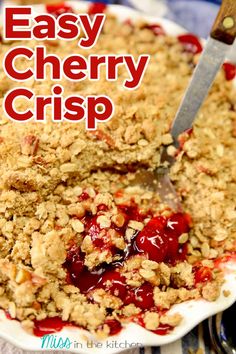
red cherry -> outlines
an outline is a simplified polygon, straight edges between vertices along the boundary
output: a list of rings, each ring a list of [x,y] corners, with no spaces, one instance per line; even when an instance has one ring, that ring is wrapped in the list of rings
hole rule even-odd
[[[77,246],[73,246],[68,252],[67,254],[67,258],[65,264],[65,266],[68,271],[71,278],[73,280],[77,279],[84,267],[84,263],[83,258],[78,247]]]
[[[109,248],[112,246],[109,241],[111,241],[110,240],[107,233],[108,229],[102,229],[98,223],[97,220],[98,216],[102,214],[103,213],[99,213],[99,215],[91,216],[93,217],[88,217],[85,223],[85,234],[90,236],[93,243],[95,247],[102,248],[104,247]],[[101,232],[103,236],[101,238]]]
[[[193,128],[190,128],[186,130],[178,137],[179,147],[178,151],[177,153],[181,152],[182,148],[183,150],[184,145],[189,138],[192,134],[193,132]]]
[[[145,227],[147,227],[148,228],[150,232],[161,230],[163,230],[166,225],[167,221],[167,219],[165,217],[161,216],[156,216],[158,217],[153,217],[148,223]]]
[[[71,263],[70,271],[72,275],[72,276],[77,278],[80,273],[82,272],[84,265],[83,259],[82,261],[79,255],[77,255],[77,257],[76,255]]]
[[[182,261],[186,260],[187,255],[188,251],[188,246],[186,242],[185,244],[181,245],[178,251],[177,260],[184,262]]]
[[[79,288],[81,293],[86,294],[88,293],[96,287],[101,278],[101,275],[104,270],[102,268],[96,271],[89,271],[89,270],[85,268],[79,276],[79,277],[72,283]]]
[[[3,311],[5,312],[5,315],[8,320],[13,320],[13,319],[10,314],[7,310]]]
[[[143,285],[138,288],[134,289],[129,289],[123,304],[128,305],[132,303],[141,308],[145,310],[145,309],[149,309],[153,307],[154,306],[153,293],[153,287],[148,283],[144,283]]]
[[[61,4],[56,4],[46,5],[46,8],[47,12],[51,14],[57,18],[58,17],[62,14],[65,13],[73,13],[73,10],[71,6],[67,5],[64,3],[59,3]]]
[[[144,283],[143,285],[138,288],[134,290],[134,304],[144,310],[154,307],[153,291],[153,287],[148,283]]]
[[[102,204],[98,206],[97,209],[99,211],[103,211],[104,212],[108,211],[108,206],[104,204]]]
[[[208,267],[203,266],[201,267],[196,269],[195,274],[195,285],[197,285],[199,283],[207,282],[212,280],[212,272],[210,268]]]
[[[120,322],[116,320],[112,319],[114,320],[107,320],[106,319],[105,324],[109,326],[110,330],[110,331],[109,335],[112,336],[117,334],[122,330],[122,326]]]
[[[39,321],[35,320],[34,323],[34,335],[41,337],[45,335],[55,333],[61,331],[66,324],[66,322],[63,322],[61,318],[57,317],[50,317],[52,318],[47,318]]]
[[[100,225],[97,222],[97,220],[98,216],[96,215],[89,219],[87,224],[85,226],[85,233],[90,236],[92,240],[94,245],[101,248],[104,246],[104,239],[100,237],[99,236],[99,235],[101,231]]]
[[[182,34],[184,35],[179,35],[178,38],[179,42],[183,45],[185,51],[193,54],[197,54],[202,52],[203,48],[199,40],[195,35],[191,34]]]
[[[128,305],[135,302],[135,294],[133,290],[129,289],[128,288],[126,296],[123,301],[124,303],[124,305]]]
[[[166,35],[166,34],[162,26],[157,24],[151,24],[153,25],[148,25],[144,27],[150,30],[157,36],[162,35]]]
[[[179,236],[184,233],[188,233],[189,231],[188,215],[186,214],[181,213],[177,213],[175,214],[174,214],[168,219],[167,224],[166,230],[170,233],[171,232],[176,235]]]
[[[101,13],[104,13],[107,7],[107,5],[103,3],[97,2],[98,3],[93,3],[89,6],[88,13],[89,15],[93,15]]]
[[[89,194],[87,192],[83,192],[78,198],[79,201],[81,202],[86,200],[90,198]]]
[[[178,252],[179,250],[179,246],[178,237],[174,234],[173,233],[168,231],[167,233],[166,231],[166,235],[168,239],[168,243],[167,258],[168,260],[172,261],[177,259]]]
[[[120,298],[123,300],[125,298],[126,294],[126,280],[124,276],[123,276],[118,272],[114,270],[113,271],[109,271],[104,273],[99,281],[97,285],[98,289],[100,287],[111,293],[111,294]]]
[[[151,219],[141,232],[137,235],[136,240],[136,245],[139,252],[148,254],[149,259],[158,262],[162,262],[165,258],[167,253],[168,245],[168,239],[164,232],[164,227],[166,223],[166,219],[162,217],[156,217]]]
[[[224,63],[223,66],[223,68],[225,72],[225,77],[227,81],[229,81],[233,80],[236,76],[236,65],[235,65],[231,63]]]
[[[141,213],[138,207],[135,203],[131,203],[130,205],[119,205],[118,208],[120,212],[122,212],[125,218],[125,222],[128,223],[130,219],[131,220],[134,220],[142,222],[146,216]]]
[[[85,217],[83,221],[85,226],[85,229],[84,234],[90,236],[93,243],[95,247],[108,249],[113,252],[115,248],[111,241],[111,237],[109,231],[111,230],[115,230],[119,229],[117,228],[112,223],[112,226],[108,228],[109,227],[104,227],[103,229],[97,221],[97,220],[100,215],[104,215],[103,211],[101,210],[100,210],[97,215],[93,216],[89,216]],[[102,208],[100,209],[103,209],[107,206],[102,206]]]

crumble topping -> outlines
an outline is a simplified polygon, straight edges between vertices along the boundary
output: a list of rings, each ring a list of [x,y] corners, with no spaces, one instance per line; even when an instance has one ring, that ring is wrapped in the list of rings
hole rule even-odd
[[[167,311],[173,304],[202,297],[208,301],[214,301],[218,298],[223,280],[222,274],[213,262],[228,251],[235,251],[236,223],[235,200],[236,196],[235,135],[236,112],[235,93],[230,82],[225,81],[224,72],[220,72],[190,134],[183,136],[181,149],[171,170],[171,178],[179,195],[186,214],[177,216],[163,204],[155,193],[134,185],[135,172],[143,167],[153,169],[159,166],[161,146],[172,143],[168,131],[199,56],[185,51],[177,38],[164,35],[156,35],[145,23],[121,24],[112,16],[108,16],[102,33],[95,48],[98,53],[111,52],[115,53],[126,52],[135,55],[146,52],[152,56],[141,87],[134,92],[124,91],[119,83],[106,82],[104,72],[99,82],[67,82],[64,78],[65,95],[81,92],[88,94],[104,93],[110,95],[116,107],[115,117],[94,132],[86,132],[82,124],[57,124],[49,122],[44,125],[32,123],[18,124],[7,121],[2,110],[2,104],[5,92],[19,84],[10,82],[0,67],[1,86],[0,90],[0,171],[2,177],[0,183],[0,306],[8,312],[11,317],[21,321],[24,328],[32,332],[40,322],[60,317],[63,322],[69,321],[101,337],[117,333],[120,325],[135,320],[149,330],[156,331],[163,325],[168,325],[170,330],[181,322],[181,316],[177,313],[170,316]],[[59,40],[52,45],[45,41],[48,52],[52,51],[63,57],[75,51],[84,55],[91,54],[89,49],[85,54],[73,41],[64,46]],[[53,83],[49,78],[45,84],[31,80],[26,84],[37,93],[49,93]],[[2,43],[0,57],[2,61],[6,51],[18,43]],[[176,223],[175,236],[171,234],[167,223],[170,219]],[[17,67],[24,70],[26,63],[25,59],[17,59]],[[25,101],[17,100],[18,108],[25,110]],[[34,49],[36,42],[32,40],[26,45]],[[169,146],[169,153],[176,156],[176,150]],[[185,215],[191,215],[192,222]]]

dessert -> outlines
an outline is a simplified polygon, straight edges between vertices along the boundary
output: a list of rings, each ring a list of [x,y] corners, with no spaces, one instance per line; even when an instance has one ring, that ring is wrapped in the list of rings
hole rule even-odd
[[[143,167],[153,169],[159,165],[161,147],[171,143],[169,128],[201,51],[201,45],[196,37],[189,35],[178,38],[167,36],[159,25],[127,22],[123,23],[108,15],[101,35],[94,49],[85,51],[78,48],[76,42],[68,42],[66,47],[62,41],[43,42],[47,49],[63,58],[75,51],[86,56],[92,53],[113,53],[126,52],[135,56],[141,53],[150,54],[151,60],[141,86],[135,91],[125,91],[122,86],[122,68],[120,74],[120,82],[107,82],[104,71],[99,82],[72,82],[62,79],[66,96],[78,92],[85,94],[108,94],[113,100],[116,108],[114,117],[108,122],[100,125],[95,132],[86,132],[83,124],[53,123],[49,119],[47,124],[32,123],[18,124],[9,121],[2,110],[4,93],[19,84],[10,81],[0,67],[0,109],[1,113],[0,150],[1,193],[0,198],[0,306],[10,317],[21,321],[24,328],[39,336],[58,330],[70,324],[87,329],[101,338],[116,334],[129,322],[133,321],[158,334],[168,333],[182,321],[178,312],[169,316],[168,311],[174,304],[202,297],[208,301],[214,301],[218,298],[223,280],[223,273],[217,265],[222,257],[235,251],[236,221],[235,201],[236,193],[235,177],[236,117],[235,92],[232,85],[233,69],[228,63],[220,72],[191,132],[181,137],[181,147],[171,171],[171,177],[183,205],[184,213],[175,213],[161,202],[158,195],[134,184],[135,172]],[[49,79],[45,82],[30,80],[25,84],[36,92],[48,94],[54,83]],[[0,58],[2,63],[4,55],[16,42],[1,44]],[[24,100],[19,99],[16,103],[19,110],[26,109]],[[20,58],[16,63],[20,71],[27,63]],[[33,49],[37,42],[31,41],[26,44]]]

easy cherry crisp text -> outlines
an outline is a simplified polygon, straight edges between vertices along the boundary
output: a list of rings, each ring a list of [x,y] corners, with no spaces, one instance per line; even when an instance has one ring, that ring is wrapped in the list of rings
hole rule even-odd
[[[14,81],[24,82],[33,78],[38,81],[47,80],[46,71],[50,70],[50,79],[57,82],[63,78],[72,81],[80,81],[85,80],[96,81],[100,79],[101,68],[105,66],[107,81],[118,81],[118,67],[123,65],[128,75],[123,82],[123,88],[131,90],[138,88],[141,82],[149,61],[149,55],[141,55],[136,59],[130,55],[91,55],[87,57],[77,54],[72,54],[63,60],[54,54],[48,54],[45,46],[41,44],[32,49],[26,46],[13,47],[6,53],[3,64],[5,73]],[[50,105],[52,113],[52,120],[56,122],[66,121],[75,122],[86,120],[86,129],[93,130],[97,128],[97,122],[109,121],[114,112],[114,105],[111,99],[105,95],[83,97],[79,95],[70,96],[65,98],[63,96],[64,88],[57,84],[52,87],[52,96],[36,96],[32,90],[22,86],[9,91],[4,98],[4,110],[9,119],[20,122],[25,122],[33,119],[41,122],[46,120],[46,108]],[[9,40],[23,40],[51,41],[57,39],[67,41],[78,40],[78,46],[84,50],[93,48],[96,44],[103,27],[105,19],[105,14],[97,14],[92,17],[87,14],[64,13],[57,18],[50,14],[33,15],[32,7],[6,7],[4,14],[4,39]],[[34,110],[28,109],[23,112],[16,110],[15,103],[18,98],[29,103],[34,99]],[[27,68],[23,70],[16,67],[18,58],[24,59],[28,64]]]

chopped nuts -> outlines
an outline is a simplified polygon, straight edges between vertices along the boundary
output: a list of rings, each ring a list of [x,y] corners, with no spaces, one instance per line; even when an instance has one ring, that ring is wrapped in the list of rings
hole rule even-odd
[[[39,140],[36,136],[32,135],[27,135],[22,139],[21,146],[21,150],[22,154],[27,155],[35,155],[38,149],[39,145]]]
[[[23,269],[21,269],[17,272],[16,277],[15,279],[16,283],[20,284],[31,279],[31,275],[30,272],[27,271]]]

